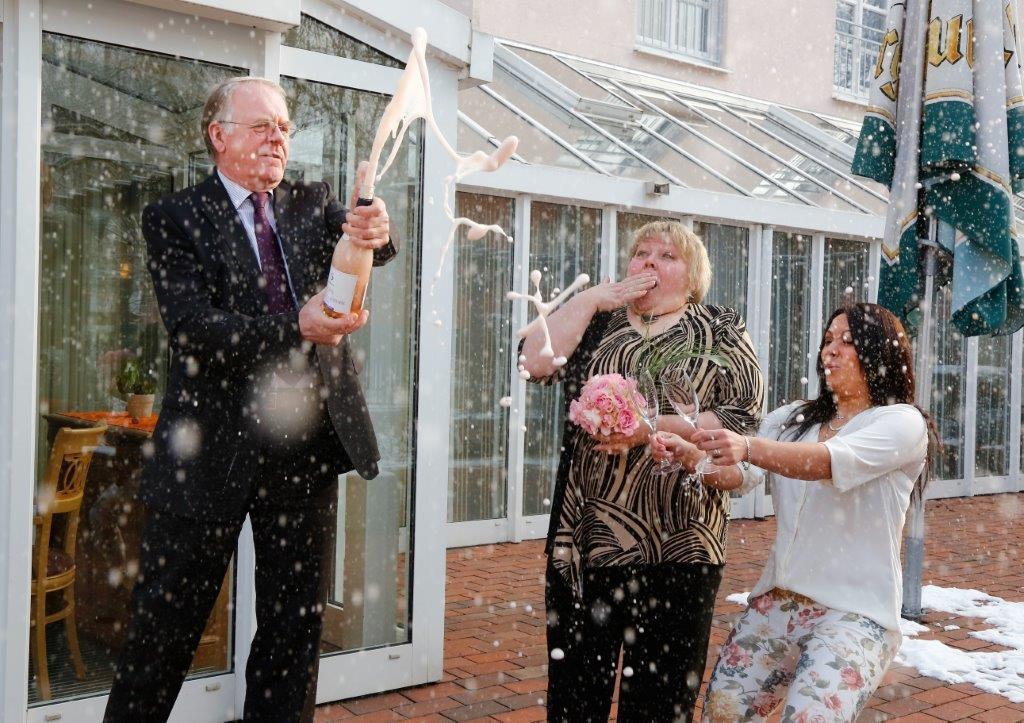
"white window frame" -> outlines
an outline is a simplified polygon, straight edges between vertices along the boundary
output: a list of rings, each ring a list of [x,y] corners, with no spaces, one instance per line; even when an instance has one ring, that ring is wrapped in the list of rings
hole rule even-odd
[[[640,51],[684,60],[716,69],[721,69],[723,40],[725,23],[725,0],[637,0],[635,20],[635,48]],[[682,14],[688,11],[695,13],[708,12],[708,26],[705,41],[708,50],[702,51],[686,39],[680,37],[683,31],[681,26]],[[699,41],[699,30],[693,29],[691,40]]]
[[[833,93],[837,98],[860,104],[867,104],[871,78],[864,79],[860,78],[860,69],[865,61],[865,54],[871,55],[872,60],[877,58],[878,46],[864,37],[864,19],[866,14],[881,15],[884,23],[886,10],[866,4],[866,0],[836,0],[836,17],[833,26],[834,35],[833,52]],[[854,87],[845,87],[836,83],[836,72],[839,68],[839,52],[850,52],[852,67],[848,69]],[[839,5],[851,6],[853,10],[853,20],[839,19]],[[840,22],[852,24],[853,34],[840,34],[838,26]]]

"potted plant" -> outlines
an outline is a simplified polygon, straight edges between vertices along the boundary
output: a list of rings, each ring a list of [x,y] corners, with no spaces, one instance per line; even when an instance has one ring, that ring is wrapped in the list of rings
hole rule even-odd
[[[156,385],[156,379],[152,372],[143,372],[136,360],[128,358],[116,380],[116,385],[119,392],[127,401],[127,413],[134,421],[151,415],[153,410]]]

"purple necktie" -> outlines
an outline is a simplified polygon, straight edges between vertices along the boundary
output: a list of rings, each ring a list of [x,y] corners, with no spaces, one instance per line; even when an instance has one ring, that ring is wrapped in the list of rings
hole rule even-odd
[[[262,275],[266,282],[264,290],[267,298],[268,310],[270,314],[279,314],[294,311],[295,306],[290,294],[285,267],[282,255],[266,213],[266,205],[269,195],[265,192],[253,192],[250,197],[254,210],[254,225]]]

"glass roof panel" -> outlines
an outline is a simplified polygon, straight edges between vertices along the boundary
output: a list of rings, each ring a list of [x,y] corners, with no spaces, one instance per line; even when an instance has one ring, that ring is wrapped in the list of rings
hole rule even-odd
[[[852,175],[850,165],[857,136],[853,123],[666,78],[541,49],[497,42],[494,80],[484,87],[460,92],[460,110],[467,116],[460,125],[461,149],[486,150],[491,132],[500,138],[513,132],[521,138],[520,152],[528,163],[565,166],[641,180],[666,180],[687,187],[873,215],[883,215],[888,191],[878,184]]]
[[[815,205],[847,211],[865,211],[871,209],[870,202],[875,200],[867,192],[861,192],[840,175],[821,166],[813,160],[752,127],[741,119],[717,106],[694,102],[677,95],[673,98],[662,92],[649,90],[634,84],[620,84],[628,99],[647,110],[652,119],[655,115],[647,104],[652,104],[685,125],[683,129],[671,122],[674,132],[693,137],[699,150],[701,143],[712,147],[704,149],[710,162],[716,152],[724,160],[715,162],[715,167],[724,171],[734,180],[747,179],[745,189],[754,195],[786,201],[801,201],[800,196]],[[756,118],[764,119],[760,113],[749,113]]]
[[[810,112],[797,109],[789,109],[789,111],[801,119],[845,143],[855,150],[858,137],[852,129],[843,127],[815,113]]]
[[[520,48],[509,48],[517,55],[565,86],[581,97],[621,105],[630,105],[624,103],[597,84],[553,55]]]
[[[493,152],[494,148],[483,135],[479,134],[474,128],[460,116],[458,123],[457,150],[462,153],[473,153],[477,151],[482,151],[489,154]]]
[[[489,86],[499,95],[557,134],[565,141],[608,173],[636,179],[662,181],[668,180],[648,167],[582,120],[545,97],[535,89],[528,87],[496,68],[495,79]],[[522,155],[530,160],[529,154],[521,150]],[[472,118],[473,113],[463,108]]]
[[[681,154],[642,125],[632,124],[617,126],[608,121],[594,120],[602,129],[622,141],[645,158],[676,178],[686,187],[730,193],[737,193],[736,189],[716,176],[712,166],[705,167]],[[644,165],[640,161],[610,142],[606,142],[602,151],[604,163],[616,164],[614,170],[609,168],[613,174],[633,177],[626,169]],[[588,155],[597,160],[595,152],[587,149]],[[677,139],[664,135],[667,141],[675,143]],[[650,130],[660,134],[662,128],[650,128]]]
[[[689,106],[697,113],[705,115],[731,132],[734,138],[741,137],[748,141],[738,141],[748,148],[759,149],[765,158],[771,159],[773,175],[777,173],[788,182],[796,182],[794,189],[818,205],[841,210],[853,210],[881,214],[885,213],[885,200],[874,195],[861,183],[851,175],[848,164],[838,162],[822,164],[821,159],[810,155],[806,143],[789,145],[755,126],[750,114],[731,113],[719,107],[705,109],[693,104]],[[761,118],[759,125],[765,127]]]
[[[518,154],[531,164],[551,165],[576,169],[587,169],[585,164],[538,129],[533,126],[479,88],[470,88],[459,93],[460,111],[500,140],[512,134],[519,138]],[[494,150],[486,138],[476,142],[472,137],[480,138],[479,134],[460,121],[458,150],[465,152],[484,150],[489,153]],[[464,135],[463,126],[472,136]],[[468,145],[463,145],[464,137]],[[560,137],[565,137],[559,132]]]

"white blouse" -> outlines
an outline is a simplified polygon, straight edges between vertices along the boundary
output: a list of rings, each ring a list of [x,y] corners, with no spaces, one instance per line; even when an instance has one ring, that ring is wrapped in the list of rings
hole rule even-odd
[[[891,630],[899,630],[902,595],[900,553],[904,521],[914,483],[924,467],[927,450],[927,428],[921,413],[912,405],[898,404],[870,408],[853,417],[835,436],[824,442],[831,455],[832,481],[799,481],[772,473],[772,495],[778,531],[761,578],[751,593],[751,598],[777,587],[806,596],[826,607],[863,615]],[[762,420],[758,436],[777,440],[798,402],[777,409]],[[765,471],[752,465],[744,474],[743,492],[763,482]],[[800,439],[783,441],[816,442],[821,425],[812,425]]]

